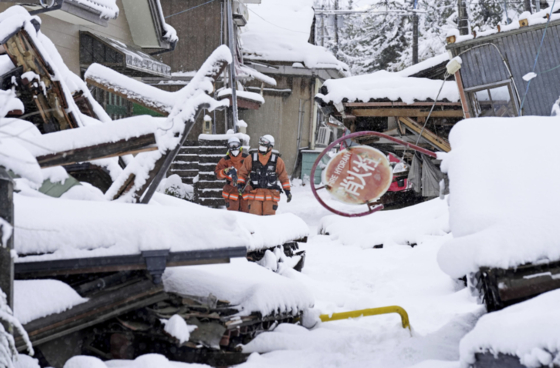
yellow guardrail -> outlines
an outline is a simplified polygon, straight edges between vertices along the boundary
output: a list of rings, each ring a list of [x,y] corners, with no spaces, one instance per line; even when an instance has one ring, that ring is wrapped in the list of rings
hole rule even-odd
[[[407,313],[402,307],[398,306],[389,306],[385,307],[366,309],[346,312],[329,314],[324,314],[319,316],[322,322],[326,322],[330,321],[361,317],[386,314],[396,313],[400,315],[403,328],[407,328],[411,331],[410,321]]]

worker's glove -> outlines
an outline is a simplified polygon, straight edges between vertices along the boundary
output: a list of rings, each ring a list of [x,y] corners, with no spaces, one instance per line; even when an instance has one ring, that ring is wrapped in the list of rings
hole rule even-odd
[[[227,175],[231,168],[232,167],[228,167],[224,169],[223,168],[223,173]]]
[[[292,199],[291,191],[289,190],[284,190],[285,193],[287,197],[287,202],[289,203]]]

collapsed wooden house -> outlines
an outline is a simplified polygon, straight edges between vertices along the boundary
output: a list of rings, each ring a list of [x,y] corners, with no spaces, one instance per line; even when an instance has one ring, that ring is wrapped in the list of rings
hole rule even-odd
[[[12,16],[11,29],[2,28],[3,60],[11,62],[7,90],[0,91],[18,103],[6,103],[1,130],[26,156],[19,156],[38,163],[34,171],[22,170],[20,166],[8,167],[23,192],[15,195],[15,214],[2,215],[18,228],[14,250],[20,255],[14,267],[9,251],[0,253],[2,264],[9,263],[0,276],[2,289],[14,292],[10,274],[16,277],[16,299],[18,285],[42,287],[41,282],[62,282],[67,293],[89,298],[68,306],[62,312],[56,308],[26,320],[25,326],[43,366],[61,367],[69,357],[79,354],[95,355],[102,359],[129,358],[152,352],[164,354],[175,360],[226,365],[245,359],[236,346],[279,322],[294,322],[313,301],[299,284],[246,260],[210,269],[193,267],[188,271],[181,266],[229,263],[231,258],[249,258],[274,270],[289,267],[302,268],[304,255],[297,251],[297,241],[307,237],[308,227],[295,216],[255,219],[243,214],[235,217],[236,224],[225,224],[233,218],[224,211],[215,211],[157,193],[156,189],[179,153],[200,111],[224,108],[228,101],[216,101],[211,97],[216,79],[231,60],[231,53],[225,46],[216,50],[202,66],[186,87],[174,93],[165,120],[148,116],[102,122],[107,116],[80,79],[68,70],[56,50],[39,31],[39,23],[23,9],[15,7],[2,14]],[[113,175],[104,195],[98,194],[97,189],[84,186],[79,206],[68,195],[81,185],[61,167],[89,161],[105,166]],[[189,341],[180,342],[166,331],[161,320],[177,315],[198,328]],[[37,301],[45,309],[53,299],[28,300],[21,305],[33,307]],[[80,104],[72,97],[72,87],[81,88]],[[261,298],[270,298],[267,308],[259,308]],[[32,119],[25,115],[27,105],[35,113]],[[262,221],[260,232],[253,229],[254,221]],[[219,231],[205,231],[222,221]],[[16,340],[20,350],[25,350],[21,337]],[[157,202],[156,206],[142,206],[137,203]],[[174,278],[170,268],[174,268],[179,276]],[[277,221],[286,223],[280,230]],[[270,267],[271,256],[277,262]],[[44,173],[38,168],[51,168]],[[231,295],[227,290],[240,291]],[[40,293],[30,293],[31,299]],[[21,68],[21,75],[13,71]]]

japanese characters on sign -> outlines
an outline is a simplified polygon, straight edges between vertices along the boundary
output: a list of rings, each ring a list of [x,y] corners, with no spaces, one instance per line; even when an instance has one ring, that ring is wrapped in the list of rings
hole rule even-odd
[[[326,188],[336,199],[349,204],[363,204],[376,201],[380,197],[387,191],[392,181],[392,172],[389,162],[384,154],[378,150],[368,146],[361,146],[342,151],[332,158],[323,172],[323,182],[326,183]]]

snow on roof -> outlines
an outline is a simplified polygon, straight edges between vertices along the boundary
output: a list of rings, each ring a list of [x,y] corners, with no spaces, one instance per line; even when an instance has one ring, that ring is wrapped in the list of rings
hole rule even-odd
[[[93,81],[113,90],[125,96],[129,99],[135,100],[147,106],[170,113],[176,103],[177,93],[167,91],[146,84],[133,78],[124,75],[108,67],[95,63],[89,66],[84,75],[84,79]]]
[[[208,208],[156,192],[149,205],[143,205],[114,202],[99,202],[56,199],[25,191],[14,194],[15,222],[17,233],[15,240],[15,250],[20,255],[35,254],[15,260],[29,262],[47,260],[139,254],[143,250],[168,249],[172,252],[246,246],[249,250],[269,248],[307,236],[309,230],[304,221],[292,214],[285,214],[272,217],[259,217],[247,214]]]
[[[423,78],[406,77],[411,71],[406,69],[402,72],[396,72],[380,71],[370,74],[337,79],[331,79],[326,81],[323,86],[327,89],[328,93],[326,95],[320,93],[315,96],[327,104],[332,103],[337,104],[343,102],[368,102],[379,99],[388,99],[392,101],[402,101],[409,104],[419,101],[435,100],[442,85],[443,81]],[[456,83],[455,81],[446,81],[437,101],[442,101],[459,102],[460,98]],[[411,70],[415,72],[416,68]]]
[[[172,43],[176,43],[179,39],[177,35],[177,32],[174,27],[166,23],[164,14],[161,5],[160,0],[156,0],[158,14],[160,18],[160,21],[163,27],[164,32],[163,37],[167,40]]]
[[[101,13],[100,16],[104,18],[116,19],[119,14],[119,9],[116,4],[116,0],[67,0],[68,2],[79,4],[86,7],[92,8]]]
[[[437,258],[442,270],[454,278],[462,277],[484,266],[505,269],[532,262],[560,261],[560,229],[556,221],[560,216],[560,193],[552,188],[548,189],[548,183],[558,182],[559,176],[552,163],[560,161],[560,147],[557,143],[557,137],[560,133],[560,117],[548,117],[528,116],[513,118],[501,118],[489,117],[463,120],[453,127],[449,138],[452,149],[448,154],[442,154],[442,169],[448,173],[450,181],[450,226],[454,237],[442,247]]]
[[[514,18],[510,24],[502,24],[498,25],[499,28],[487,30],[476,34],[477,39],[482,37],[514,30],[521,28],[519,21],[526,19],[528,22],[528,26],[543,24],[547,22],[547,18],[550,13],[552,13],[550,21],[560,20],[560,14],[557,13],[560,11],[560,3],[557,3],[552,10],[552,6],[532,14],[526,11],[520,14],[518,17]],[[460,35],[460,34],[458,29],[450,29],[445,37],[455,36],[455,43],[459,43],[474,39],[476,37],[472,34],[466,35]]]
[[[323,47],[308,43],[311,33],[314,15],[313,0],[265,0],[259,5],[247,4],[251,13],[250,18],[241,35],[242,36],[244,59],[289,62],[303,62],[307,68],[331,68],[346,72],[349,70],[347,65],[340,61],[329,51]]]
[[[483,316],[478,321],[475,327],[460,341],[460,355],[461,367],[466,368],[471,367],[475,362],[475,353],[487,353],[495,355],[499,353],[517,357],[521,366],[534,367],[555,366],[554,362],[560,362],[560,335],[557,330],[560,325],[560,309],[556,307],[560,304],[560,290],[555,290],[540,295],[532,299]]]
[[[242,142],[243,142],[243,145],[249,145],[250,140],[250,136],[246,134],[242,133],[229,133],[227,134],[200,134],[198,137],[199,140],[229,140],[229,138],[236,137]]]
[[[272,86],[276,86],[277,84],[276,80],[256,70],[245,65],[240,65],[239,69],[240,73],[237,76],[237,78],[242,78],[244,74],[250,77]]]
[[[85,356],[81,355],[70,358],[65,364],[63,368],[145,368],[149,367],[166,368],[212,368],[208,365],[192,363],[186,363],[168,360],[165,356],[158,354],[146,354],[139,356],[133,360],[120,359],[104,361],[98,358],[91,356]],[[39,365],[35,366],[25,368],[39,368]],[[24,368],[18,366],[17,368]]]
[[[34,320],[53,314],[60,313],[88,300],[80,297],[78,293],[68,285],[58,280],[16,280],[14,283],[14,313],[23,325]],[[56,294],[56,298],[52,297]]]
[[[265,316],[272,314],[287,313],[297,313],[313,306],[314,298],[307,288],[301,283],[286,277],[270,271],[255,263],[249,262],[245,259],[233,259],[230,264],[167,268],[162,278],[166,291],[185,295],[205,297],[211,294],[226,300],[239,311],[238,315],[243,316],[258,312]]]
[[[423,61],[411,66],[404,69],[397,73],[404,77],[408,77],[415,74],[448,61],[449,61],[449,54],[446,52],[441,54],[427,59]]]

